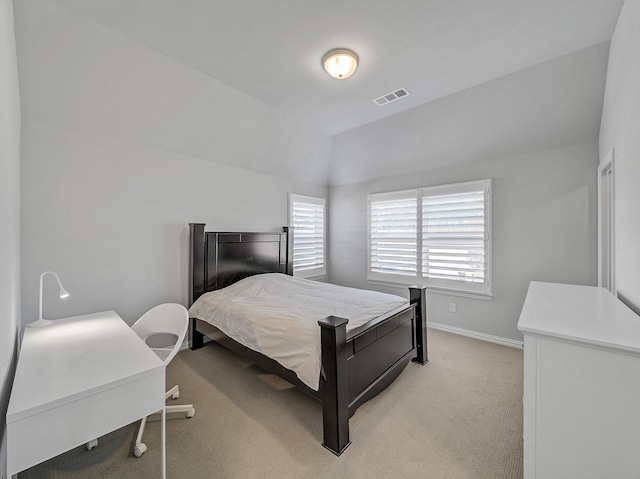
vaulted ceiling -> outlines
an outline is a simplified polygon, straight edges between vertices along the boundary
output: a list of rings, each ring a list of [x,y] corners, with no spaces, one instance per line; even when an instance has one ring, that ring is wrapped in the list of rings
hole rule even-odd
[[[217,0],[54,0],[69,9],[234,88],[327,133],[341,133],[550,60],[610,40],[624,0],[405,0],[401,1],[381,0]],[[353,49],[359,55],[360,63],[354,75],[346,80],[335,80],[322,71],[321,58],[327,51],[340,47]],[[406,88],[411,95],[384,106],[378,106],[371,100],[401,87]]]

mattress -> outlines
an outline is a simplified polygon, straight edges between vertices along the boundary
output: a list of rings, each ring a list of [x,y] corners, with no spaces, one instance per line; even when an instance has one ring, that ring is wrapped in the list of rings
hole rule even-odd
[[[244,345],[273,359],[285,367],[295,372],[300,380],[315,391],[319,388],[321,361],[320,329],[318,321],[330,315],[348,319],[347,328],[348,332],[385,313],[405,307],[410,303],[402,297],[385,293],[345,287],[294,277],[279,273],[267,273],[248,277],[223,289],[207,293],[199,297],[189,309],[190,317],[197,318],[215,326],[228,336]]]

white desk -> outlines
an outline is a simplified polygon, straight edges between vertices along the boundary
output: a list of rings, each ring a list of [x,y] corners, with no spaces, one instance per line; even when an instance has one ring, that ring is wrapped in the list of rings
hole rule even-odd
[[[7,467],[8,477],[155,412],[162,411],[162,477],[165,477],[165,416],[164,411],[165,365],[114,311],[110,311],[56,320],[51,325],[25,329],[7,414]]]
[[[640,421],[640,318],[604,288],[535,282],[531,282],[518,325],[524,336],[524,479],[637,479],[640,475],[639,439]]]

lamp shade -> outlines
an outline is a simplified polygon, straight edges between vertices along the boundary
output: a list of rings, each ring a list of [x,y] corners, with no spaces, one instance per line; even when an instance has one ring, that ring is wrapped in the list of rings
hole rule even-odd
[[[358,64],[358,56],[353,51],[346,49],[334,49],[327,53],[323,58],[323,66],[329,75],[337,79],[346,79],[354,73]]]
[[[45,271],[40,277],[39,305],[39,319],[35,321],[28,324],[29,327],[38,327],[47,325],[51,323],[51,320],[43,319],[42,313],[43,305],[43,289],[44,279],[45,275],[49,274],[54,276],[57,282],[59,289],[59,297],[62,299],[69,297],[69,293],[63,286],[58,276],[55,272],[49,271]]]

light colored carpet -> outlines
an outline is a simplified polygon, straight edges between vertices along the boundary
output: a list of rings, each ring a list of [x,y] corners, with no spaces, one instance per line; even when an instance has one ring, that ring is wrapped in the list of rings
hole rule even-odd
[[[208,343],[199,351],[181,351],[167,368],[167,387],[179,382],[181,395],[175,403],[194,403],[196,416],[188,420],[181,415],[169,416],[167,423],[167,478],[355,478],[522,479],[522,351],[429,329],[429,363],[424,366],[411,363],[394,383],[381,394],[358,409],[349,422],[352,445],[338,458],[321,446],[322,425],[320,404],[284,381],[267,373],[214,343]],[[148,422],[145,441],[149,449],[140,459],[131,454],[138,425],[127,426],[99,439],[100,445],[90,452],[80,447],[21,473],[18,479],[91,478],[145,479],[160,476],[159,419]]]

